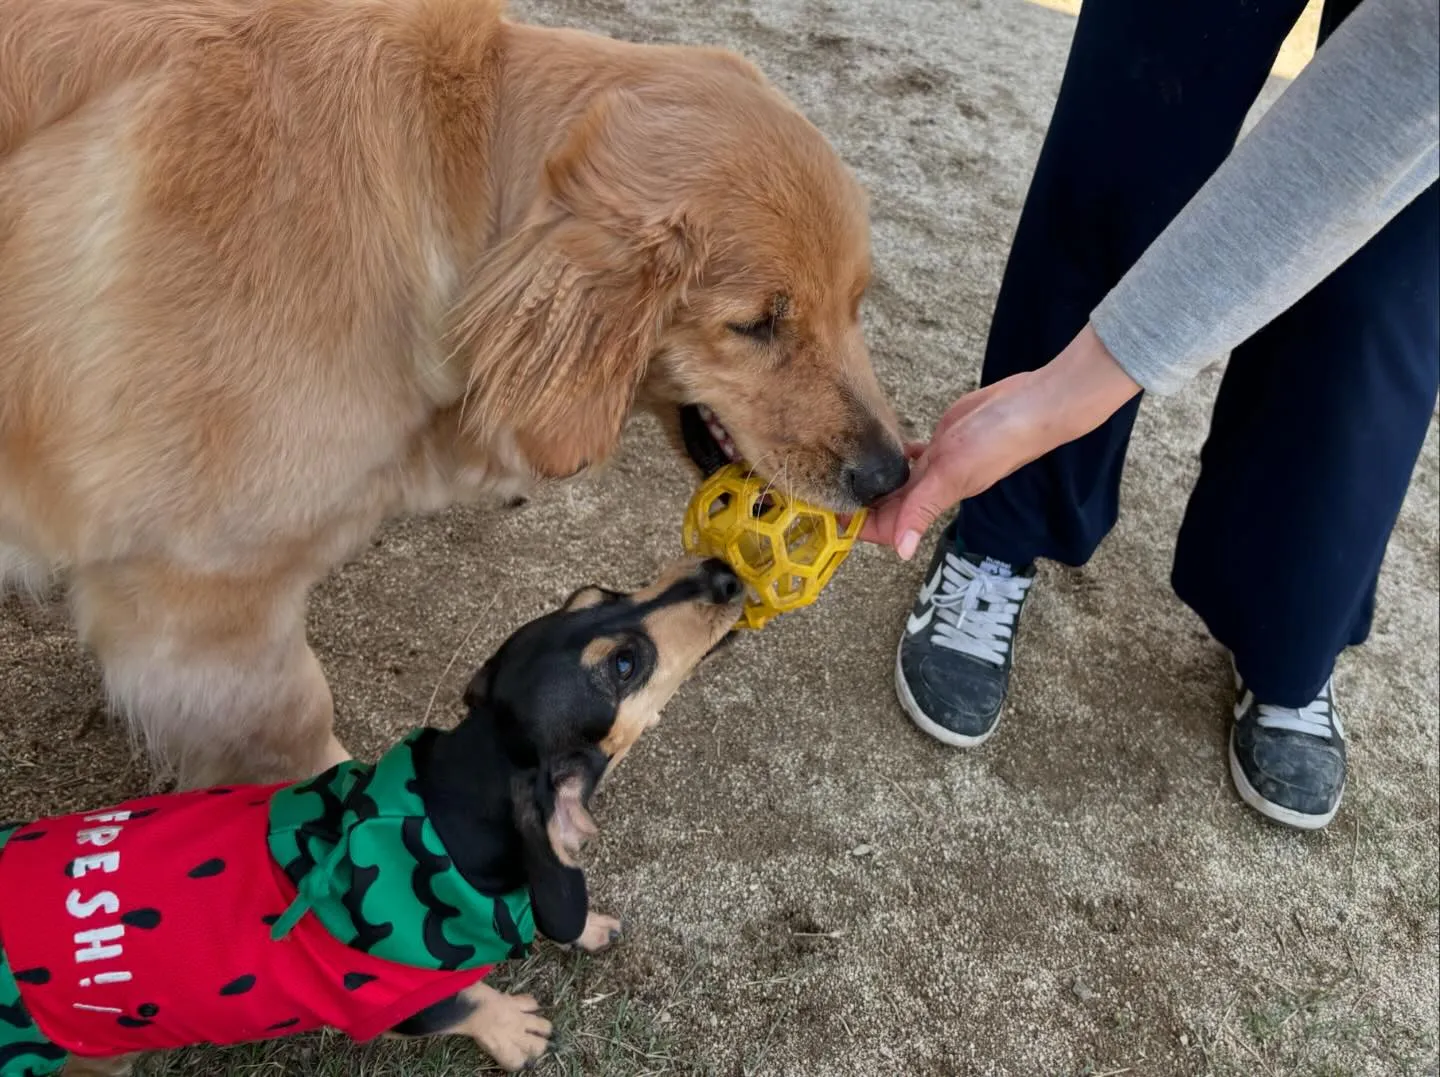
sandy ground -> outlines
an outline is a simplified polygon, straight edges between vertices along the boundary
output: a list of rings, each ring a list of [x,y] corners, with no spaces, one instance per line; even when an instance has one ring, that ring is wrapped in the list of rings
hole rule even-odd
[[[945,749],[912,730],[892,697],[893,646],[922,570],[874,549],[857,552],[817,607],[783,620],[720,657],[689,685],[600,799],[604,836],[591,874],[602,905],[626,917],[630,937],[613,955],[580,960],[544,953],[520,972],[561,1015],[561,1050],[542,1072],[605,1075],[1282,1074],[1434,1074],[1437,1066],[1437,444],[1433,427],[1387,561],[1373,642],[1342,659],[1337,682],[1351,740],[1351,786],[1333,828],[1307,837],[1262,823],[1232,793],[1223,760],[1228,660],[1166,586],[1172,545],[1218,379],[1214,371],[1176,398],[1146,404],[1132,451],[1121,526],[1086,570],[1044,568],[1021,634],[1018,683],[1000,735],[974,754]],[[528,0],[521,14],[640,39],[732,45],[756,60],[832,138],[874,194],[877,281],[866,317],[880,376],[915,431],[925,431],[956,392],[972,385],[1010,235],[1060,78],[1073,21],[1060,12],[1009,0],[884,4],[863,0]],[[643,420],[607,473],[504,514],[467,510],[396,524],[317,592],[312,631],[336,692],[342,736],[366,756],[426,715],[448,723],[467,672],[508,632],[583,581],[636,584],[674,550],[691,477]],[[0,814],[15,816],[98,804],[147,787],[121,736],[95,720],[99,678],[55,605],[0,603]],[[352,1050],[332,1036],[258,1052],[194,1052],[147,1066],[148,1074],[426,1074],[471,1072],[473,1051]]]

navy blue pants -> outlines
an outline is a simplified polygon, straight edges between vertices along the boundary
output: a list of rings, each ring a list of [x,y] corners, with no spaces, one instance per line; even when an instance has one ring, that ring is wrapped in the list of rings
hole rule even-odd
[[[1341,650],[1368,637],[1379,568],[1434,409],[1440,373],[1440,194],[1433,185],[1309,295],[1232,353],[1215,408],[1198,478],[1178,538],[1172,580],[1178,594],[1234,654],[1241,673],[1262,701],[1299,707],[1316,697]],[[1091,311],[1226,157],[1304,0],[1085,0],[1063,83],[1017,230],[992,322],[983,369],[983,384],[1047,363],[1082,329]],[[1021,565],[1041,556],[1075,566],[1086,562],[1116,521],[1121,474],[1138,398],[1094,432],[1039,459],[963,505],[959,536],[965,547]],[[1328,0],[1322,21],[1321,40],[1356,6],[1356,0]]]

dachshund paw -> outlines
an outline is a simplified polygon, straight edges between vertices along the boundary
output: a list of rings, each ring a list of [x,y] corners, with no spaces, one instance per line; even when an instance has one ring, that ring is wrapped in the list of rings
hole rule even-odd
[[[540,1015],[539,1002],[531,995],[498,994],[487,1000],[476,1017],[474,1035],[477,1042],[504,1069],[514,1071],[531,1068],[550,1048],[553,1029],[551,1022]]]
[[[620,938],[622,933],[621,921],[613,917],[591,912],[587,917],[584,929],[574,945],[589,953],[597,953],[606,949]]]

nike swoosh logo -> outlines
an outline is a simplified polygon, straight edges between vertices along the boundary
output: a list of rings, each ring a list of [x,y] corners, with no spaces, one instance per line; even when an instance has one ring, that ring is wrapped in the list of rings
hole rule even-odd
[[[943,565],[939,565],[930,580],[919,591],[918,602],[929,604],[939,587],[943,576]]]
[[[919,614],[912,613],[907,620],[907,633],[913,636],[924,630],[932,622],[935,608],[930,604],[941,583],[943,576],[943,563],[938,565],[930,580],[922,586],[918,594],[917,603],[925,608]]]

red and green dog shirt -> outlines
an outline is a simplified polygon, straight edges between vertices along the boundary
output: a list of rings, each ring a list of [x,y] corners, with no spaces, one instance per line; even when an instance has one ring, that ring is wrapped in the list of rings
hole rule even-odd
[[[483,978],[498,961],[523,956],[535,935],[527,889],[495,897],[478,892],[459,874],[425,814],[411,754],[416,732],[372,765],[347,762],[309,781],[279,785],[227,787],[135,799],[106,809],[0,827],[0,1077],[38,1077],[60,1071],[67,1053],[98,1057],[197,1044],[233,1044],[331,1026],[362,1042]]]

